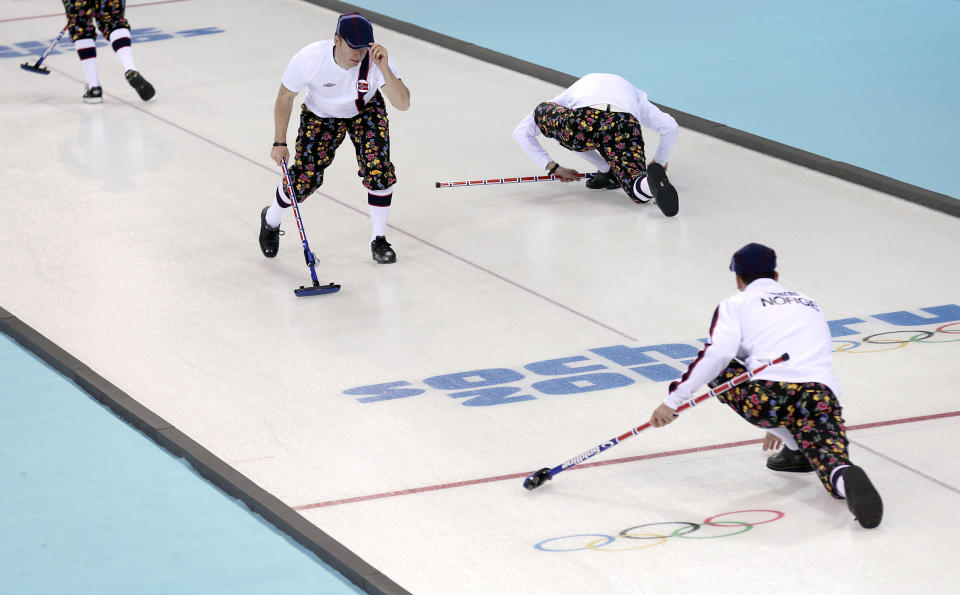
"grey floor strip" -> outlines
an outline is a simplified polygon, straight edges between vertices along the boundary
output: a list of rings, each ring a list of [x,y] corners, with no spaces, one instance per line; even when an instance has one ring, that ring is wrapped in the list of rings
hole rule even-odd
[[[672,115],[683,128],[692,130],[875,190],[960,218],[960,199],[922,188],[845,162],[837,161],[659,104],[654,104]],[[564,87],[570,86],[578,77],[532,63],[433,31],[401,20],[337,0],[303,0],[340,13],[361,12],[375,24],[465,55]]]
[[[188,461],[198,473],[229,495],[242,501],[248,507],[342,574],[353,583],[371,595],[409,595],[409,593],[271,494],[266,491],[173,426],[6,310],[0,307],[0,332],[6,334],[72,381],[96,400],[172,454]]]

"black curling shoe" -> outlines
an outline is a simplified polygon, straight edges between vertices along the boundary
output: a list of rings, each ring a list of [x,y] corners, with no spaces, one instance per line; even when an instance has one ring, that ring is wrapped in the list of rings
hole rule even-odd
[[[380,264],[396,263],[396,254],[389,243],[386,241],[385,236],[376,236],[374,240],[371,243],[371,251],[373,260]]]
[[[259,242],[261,250],[264,256],[270,258],[275,257],[278,251],[279,242],[279,238],[284,232],[277,228],[273,228],[268,225],[265,219],[269,206],[265,206],[261,213],[261,226],[259,236]]]
[[[586,187],[593,190],[598,189],[613,189],[620,188],[620,181],[612,169],[606,172],[602,172],[598,171],[594,176],[586,181]]]
[[[773,455],[768,458],[767,463],[768,468],[775,471],[804,473],[814,471],[812,466],[801,450],[792,450],[784,446],[779,453]]]
[[[142,76],[138,71],[132,70],[127,70],[124,75],[129,84],[134,88],[142,100],[146,101],[152,98],[156,94],[154,87],[147,81]]]
[[[656,162],[651,162],[647,169],[648,178],[648,182],[655,201],[658,207],[666,217],[673,217],[678,213],[679,209],[678,195],[675,189],[669,181],[663,166]]]
[[[87,86],[84,93],[82,97],[83,101],[87,103],[102,103],[102,88],[98,86],[91,87]]]
[[[863,469],[853,465],[840,470],[844,483],[848,508],[859,523],[864,528],[876,528],[882,520],[883,510],[882,499]]]

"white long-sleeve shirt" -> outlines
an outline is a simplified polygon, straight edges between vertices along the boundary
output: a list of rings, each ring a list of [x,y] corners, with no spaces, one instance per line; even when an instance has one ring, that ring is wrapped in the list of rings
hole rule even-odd
[[[818,382],[828,386],[835,395],[840,396],[839,382],[832,370],[832,339],[828,324],[819,306],[809,297],[799,292],[788,290],[772,279],[761,278],[752,282],[742,291],[722,301],[715,311],[707,344],[677,382],[671,384],[670,391],[664,403],[675,409],[694,396],[693,392],[709,382],[722,372],[733,358],[740,359],[751,370],[778,357],[784,353],[789,353],[789,360],[766,369],[754,378],[758,379],[785,382]]]
[[[593,73],[584,76],[559,95],[550,101],[567,108],[574,109],[601,104],[609,104],[634,115],[642,126],[658,132],[659,138],[657,150],[652,160],[665,166],[671,154],[679,131],[678,125],[674,119],[660,110],[647,99],[647,94],[622,77],[613,74]],[[542,134],[535,122],[532,111],[518,124],[513,133],[513,137],[520,145],[528,156],[543,169],[552,159],[540,144],[536,137]],[[595,152],[587,152],[580,154],[592,163],[604,169],[608,167],[600,155]]]

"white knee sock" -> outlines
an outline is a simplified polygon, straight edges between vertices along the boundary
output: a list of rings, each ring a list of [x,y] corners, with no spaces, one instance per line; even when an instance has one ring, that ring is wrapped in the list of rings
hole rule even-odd
[[[784,445],[791,450],[799,450],[799,446],[794,438],[787,428],[780,426],[781,427],[765,428],[766,431],[780,438]]]
[[[834,487],[838,495],[844,498],[846,497],[845,488],[845,483],[841,473],[838,477],[838,472],[851,465],[843,465],[833,469],[830,476],[830,480]]]
[[[389,204],[385,206],[378,206],[373,204],[369,204],[372,229],[371,241],[378,236],[386,236],[385,231],[388,221],[390,208]],[[377,197],[391,197],[392,201],[393,186],[384,190],[368,190],[368,194]]]
[[[597,150],[593,150],[580,153],[577,154],[586,161],[597,168],[600,172],[607,173],[610,169],[609,164]]]
[[[369,207],[371,216],[372,230],[371,241],[378,236],[385,236],[385,230],[388,220],[390,207],[381,207],[370,205]]]
[[[81,50],[92,49],[93,53],[92,57],[81,59],[81,64],[89,87],[96,87],[101,86],[99,81],[95,42],[93,39],[79,39],[74,42],[75,49],[79,52]]]
[[[652,198],[652,192],[651,192],[647,178],[647,176],[644,176],[634,183],[634,192],[635,196],[641,197],[646,197],[648,200]]]
[[[116,50],[115,51],[125,71],[130,70],[136,70],[133,58],[132,49],[129,45]],[[131,36],[129,30],[125,28],[119,28],[110,33],[109,40],[112,44],[118,39],[127,38],[128,40]]]
[[[270,205],[265,218],[267,225],[273,228],[279,228],[282,220],[285,209],[291,207],[290,203],[285,206],[279,203],[278,194],[283,192],[283,186],[281,183],[277,188],[274,198],[273,203]],[[283,197],[287,197],[284,193]]]

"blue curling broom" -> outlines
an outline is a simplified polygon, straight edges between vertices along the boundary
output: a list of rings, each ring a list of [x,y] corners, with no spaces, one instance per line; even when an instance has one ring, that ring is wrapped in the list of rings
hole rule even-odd
[[[22,64],[21,68],[27,71],[45,75],[48,75],[50,72],[47,68],[40,65],[55,47],[68,29],[66,25],[59,33],[52,43],[42,54],[35,64],[26,63]]]
[[[287,166],[286,159],[282,157],[281,166],[288,192],[294,211],[296,221],[304,251],[304,256],[312,278],[312,286],[302,286],[293,292],[298,297],[339,292],[341,286],[332,282],[326,285],[320,285],[315,269],[315,256],[310,249],[303,227],[293,183],[290,177]]]
[[[553,468],[543,468],[531,474],[524,479],[523,486],[528,490],[533,490],[563,471],[567,470],[604,451],[615,446],[624,440],[650,427],[651,423],[647,422],[601,444]],[[767,364],[762,365],[751,371],[747,371],[697,397],[690,400],[682,405],[676,410],[675,415],[711,397],[715,396],[749,380],[768,367],[789,360],[789,354],[785,353]]]

